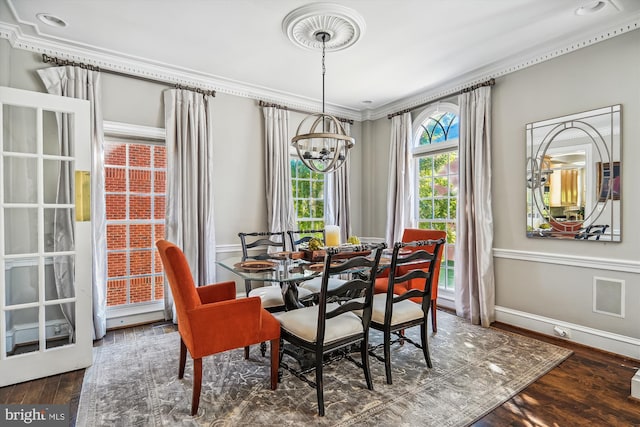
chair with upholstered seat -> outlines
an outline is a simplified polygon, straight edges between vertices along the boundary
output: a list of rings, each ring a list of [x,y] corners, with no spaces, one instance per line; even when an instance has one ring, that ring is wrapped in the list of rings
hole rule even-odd
[[[237,234],[241,241],[243,260],[265,260],[271,257],[270,252],[285,251],[286,249],[285,232],[254,232],[248,233],[242,232]],[[264,308],[272,312],[282,311],[286,309],[281,287],[276,284],[267,286],[253,287],[251,280],[245,280],[245,290],[247,296],[256,296],[260,297]],[[302,299],[311,295],[311,292],[304,289],[298,289],[298,298]]]
[[[383,345],[384,351],[384,359],[372,353],[377,358],[384,361],[387,383],[392,385],[391,365],[390,358],[391,334],[396,333],[402,342],[407,341],[422,349],[427,366],[432,369],[432,364],[429,353],[428,334],[428,314],[432,306],[432,290],[436,285],[434,272],[437,264],[437,254],[444,243],[444,238],[434,241],[398,242],[394,246],[391,262],[391,266],[387,280],[387,292],[374,295],[371,319],[371,328],[382,331],[384,339]],[[421,346],[405,336],[404,330],[415,326],[421,326]],[[395,287],[407,281],[414,281],[414,287],[400,294],[394,291]],[[399,256],[400,250],[408,247],[412,250],[410,254]]]
[[[193,387],[191,415],[195,415],[198,410],[202,380],[202,357],[263,342],[270,341],[271,359],[271,389],[276,390],[278,378],[280,325],[273,315],[262,308],[258,297],[236,299],[235,282],[225,282],[199,287],[195,286],[189,265],[181,249],[166,240],[160,240],[156,243],[173,296],[178,319],[178,329],[180,336],[180,354],[178,378],[182,379],[185,371],[187,349],[193,360]]]
[[[269,258],[269,251],[285,251],[285,232],[249,232],[251,233],[240,232],[238,235],[241,241],[242,253],[243,260],[264,260]],[[251,280],[245,280],[245,290],[247,296],[256,296],[260,297],[263,307],[271,312],[285,310],[285,305],[281,290],[279,286],[262,286],[253,288]],[[248,253],[251,249],[252,253]]]
[[[431,314],[432,328],[433,332],[437,332],[437,308],[438,286],[442,255],[445,245],[441,245],[436,255],[435,266],[432,279],[433,285],[431,296]],[[447,235],[445,231],[429,229],[414,229],[408,228],[403,231],[402,242],[420,241],[446,239]],[[394,290],[395,294],[401,294],[406,292],[411,289],[419,289],[424,282],[419,280],[415,281],[408,281],[396,284]],[[389,269],[381,271],[376,280],[375,293],[386,293],[388,281]],[[396,272],[397,276],[405,274],[408,270],[403,266],[399,266],[400,270]],[[416,249],[409,247],[405,248],[412,251]],[[433,247],[424,249],[432,251]],[[428,268],[430,264],[425,264],[425,268]]]
[[[241,241],[242,253],[243,260],[265,260],[271,257],[271,252],[284,252],[286,248],[285,232],[240,232],[238,235]],[[245,280],[245,289],[247,297],[257,296],[261,299],[262,307],[273,313],[287,310],[281,286],[273,282],[264,287],[264,282],[258,283],[262,286],[254,287],[252,280]],[[297,292],[298,300],[308,298],[312,295],[311,291],[301,288],[297,288]],[[262,342],[260,347],[263,357],[266,353],[266,345]],[[247,355],[249,351],[248,347],[245,351]]]
[[[351,258],[345,261],[335,261],[334,256],[338,253],[338,249],[328,248],[325,260],[323,277],[317,305],[307,307],[278,314],[277,318],[281,325],[281,333],[282,339],[301,349],[314,355],[315,375],[315,383],[307,379],[302,372],[295,372],[296,376],[303,378],[308,383],[314,385],[316,389],[319,415],[324,416],[325,412],[323,386],[323,367],[325,355],[356,345],[360,345],[361,363],[368,389],[373,390],[368,357],[368,333],[371,316],[374,280],[384,244],[376,248],[375,254],[369,257],[360,256]],[[333,274],[342,274],[354,270],[361,272],[332,291],[328,289],[329,277]],[[281,345],[281,352],[297,357],[298,353]],[[361,310],[363,314],[361,318],[352,311]],[[353,298],[364,294],[362,298]]]
[[[309,242],[313,237],[320,238],[324,243],[325,237],[325,230],[289,230],[287,233],[291,250],[294,251],[298,251],[301,245]],[[303,282],[300,284],[299,289],[303,289],[317,295],[321,289],[322,275]],[[345,280],[335,277],[329,277],[328,289],[333,290],[345,282]]]

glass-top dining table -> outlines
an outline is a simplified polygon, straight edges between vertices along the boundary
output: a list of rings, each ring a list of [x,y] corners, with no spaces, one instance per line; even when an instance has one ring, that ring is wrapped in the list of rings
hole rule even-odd
[[[258,260],[248,259],[246,260],[241,257],[233,257],[220,261],[216,261],[218,265],[232,272],[244,280],[263,282],[268,282],[265,286],[271,285],[275,286],[279,285],[281,288],[285,305],[289,309],[293,309],[303,307],[298,298],[298,292],[297,287],[299,283],[321,276],[322,272],[322,263],[314,263],[301,259],[274,259]]]
[[[304,307],[298,298],[298,285],[303,282],[321,276],[324,265],[323,260],[311,261],[303,259],[294,259],[290,256],[282,257],[274,253],[272,258],[262,259],[245,259],[241,257],[233,257],[218,261],[217,264],[233,273],[246,281],[266,282],[265,285],[280,286],[285,304],[287,310]],[[386,262],[381,259],[379,270],[388,267],[390,260],[386,257]],[[349,254],[358,255],[364,253],[357,251],[352,252],[345,252],[345,258],[349,258]],[[369,247],[362,246],[357,248],[365,250]]]

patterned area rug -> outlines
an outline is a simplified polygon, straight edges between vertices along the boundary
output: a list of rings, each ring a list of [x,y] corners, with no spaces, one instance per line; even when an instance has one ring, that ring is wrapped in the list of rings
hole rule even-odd
[[[190,416],[192,384],[192,363],[189,356],[184,380],[177,380],[179,337],[177,332],[161,335],[133,338],[129,341],[94,348],[94,363],[85,373],[77,416],[77,426],[215,426],[284,425],[459,426],[469,425],[500,405],[570,356],[571,351],[539,341],[491,328],[480,328],[446,312],[439,312],[438,334],[431,334],[430,344],[433,369],[427,368],[421,351],[410,344],[392,346],[393,385],[386,385],[383,362],[370,358],[374,386],[374,391],[367,390],[362,370],[347,360],[338,361],[326,367],[324,381],[326,417],[318,417],[315,389],[285,370],[277,391],[269,390],[269,359],[260,355],[258,346],[252,346],[250,360],[244,360],[242,348],[203,359],[203,383],[199,413],[194,417]],[[418,327],[407,331],[408,336],[419,342]],[[372,331],[371,344],[382,342],[382,336]]]

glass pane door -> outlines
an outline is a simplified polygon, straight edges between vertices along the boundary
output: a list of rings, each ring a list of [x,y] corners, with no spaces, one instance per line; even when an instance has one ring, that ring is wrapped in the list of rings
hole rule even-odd
[[[37,378],[87,366],[91,363],[91,274],[90,243],[90,223],[78,223],[75,219],[75,169],[89,169],[90,161],[87,102],[49,95],[0,87],[0,121],[1,125],[0,150],[2,169],[0,176],[0,221],[3,237],[0,242],[0,265],[5,273],[0,279],[0,386]]]

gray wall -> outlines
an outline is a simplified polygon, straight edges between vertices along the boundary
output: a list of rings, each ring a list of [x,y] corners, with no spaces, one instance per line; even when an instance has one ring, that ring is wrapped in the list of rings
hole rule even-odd
[[[216,179],[214,184],[216,243],[224,251],[239,251],[238,231],[261,231],[267,229],[264,166],[264,118],[256,100],[218,93],[215,99],[213,127],[214,145],[214,172]],[[106,73],[102,73],[103,119],[109,121],[164,128],[164,113],[163,92],[170,86]],[[20,89],[44,92],[44,87],[36,75],[36,70],[50,66],[41,62],[41,55],[32,52],[11,48],[9,42],[0,38],[0,84]],[[352,134],[356,140],[356,146],[351,155],[351,185],[353,233],[361,236],[362,224],[362,194],[361,181],[363,152],[367,149],[368,143],[362,140],[360,123],[356,122],[352,127]],[[289,125],[292,136],[304,114],[291,112]],[[219,270],[219,280],[234,279],[223,271]],[[238,254],[225,252],[220,254],[221,258]]]
[[[363,212],[362,216],[363,230],[363,235],[385,237],[386,217],[387,219],[386,207],[389,165],[390,120],[385,118],[374,121],[364,121],[362,127],[363,137],[368,144],[363,154],[363,162],[366,166],[363,171],[363,180],[362,184],[363,192]]]
[[[267,224],[264,170],[264,118],[256,100],[223,94],[217,94],[214,104],[213,134],[214,138],[214,173],[217,178],[214,184],[216,238],[218,246],[239,244],[237,232],[266,230]],[[164,113],[163,92],[170,86],[110,74],[102,73],[103,116],[105,121],[110,121],[164,128]],[[15,88],[44,92],[44,88],[36,75],[36,70],[50,66],[42,63],[40,55],[28,51],[12,49],[6,40],[0,39],[0,52],[2,59],[0,83]],[[361,138],[361,125],[356,122],[352,128],[352,134],[358,143],[352,154],[352,193],[354,233],[360,233],[362,222],[360,218],[362,190],[360,184],[360,177],[362,169],[362,153],[367,145]],[[290,132],[292,136],[304,114],[290,112]]]
[[[634,183],[640,181],[640,170],[630,162],[639,156],[640,131],[637,119],[640,115],[640,31],[634,31],[499,78],[493,89],[493,127],[492,136],[493,176],[493,203],[495,231],[494,249],[502,255],[495,258],[496,278],[496,304],[500,307],[640,339],[640,285],[637,274],[591,268],[590,258],[637,263],[640,255],[639,223],[634,220],[640,213]],[[619,243],[534,240],[525,236],[525,124],[618,103],[622,104],[623,198],[623,241]],[[264,150],[262,116],[255,100],[220,94],[216,97],[214,118],[215,172],[219,178],[215,184],[217,245],[237,244],[237,231],[263,229],[266,225],[266,210],[264,198]],[[354,125],[353,131],[357,144],[352,161],[352,194],[354,233],[363,236],[384,236],[385,230],[390,122],[387,117]],[[163,127],[162,92],[165,86],[105,74],[103,78],[104,120]],[[44,91],[33,71],[44,66],[36,54],[9,48],[6,40],[0,40],[1,66],[0,84],[24,89]],[[594,275],[626,280],[626,318],[617,318],[592,312],[592,282]],[[523,254],[563,254],[575,257],[581,266],[565,266],[545,262],[514,259],[508,254],[518,250]],[[291,125],[293,133],[302,116],[292,112]],[[8,66],[4,60],[8,55],[10,62]]]
[[[640,156],[640,128],[637,121],[640,116],[640,30],[636,30],[496,79],[493,89],[492,152],[492,180],[496,285],[496,305],[537,317],[543,317],[634,338],[640,338],[640,276],[636,273],[595,268],[594,260],[631,265],[633,271],[638,271],[640,256],[640,223],[634,219],[640,215],[640,202],[635,184],[640,181],[640,170],[632,162]],[[525,124],[532,122],[580,112],[615,104],[622,104],[622,243],[534,239],[526,238],[525,139]],[[371,179],[372,185],[365,204],[375,213],[365,214],[363,220],[374,234],[383,234],[386,208],[386,181],[390,120],[383,118],[363,124],[363,134],[369,136],[376,153],[365,153],[376,173]],[[593,276],[625,280],[625,319],[593,312]],[[578,266],[560,265],[533,259],[536,253],[574,257]]]
[[[638,262],[640,257],[639,223],[633,219],[639,216],[640,203],[635,186],[640,180],[640,170],[632,162],[640,156],[638,117],[640,113],[640,32],[637,30],[506,76],[498,80],[493,93],[493,204],[495,224],[495,248],[501,249],[572,255],[584,259],[585,265],[590,263],[589,257],[614,261],[620,260]],[[524,124],[587,110],[622,103],[622,243],[574,241],[551,241],[525,238],[525,194],[524,177],[525,157]],[[640,338],[640,277],[636,274],[590,268],[555,265],[502,258],[496,260],[497,305],[635,338]],[[626,318],[618,318],[592,312],[593,276],[626,280],[626,294],[624,299]]]

